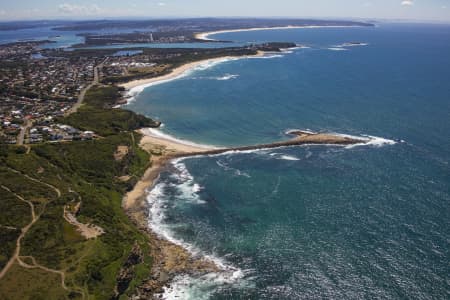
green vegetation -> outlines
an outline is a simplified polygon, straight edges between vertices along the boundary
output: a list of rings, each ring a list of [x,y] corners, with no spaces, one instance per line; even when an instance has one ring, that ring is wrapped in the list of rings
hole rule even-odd
[[[259,47],[232,47],[230,48],[206,49],[159,49],[143,48],[142,50],[144,55],[154,56],[156,58],[154,61],[161,65],[170,66],[157,71],[151,70],[148,72],[130,73],[130,75],[107,77],[102,80],[103,83],[116,84],[114,83],[126,82],[138,79],[157,77],[170,73],[173,69],[190,62],[228,56],[236,56],[253,55],[257,53]]]
[[[112,86],[103,87],[97,86],[89,90],[86,94],[84,104],[77,112],[67,117],[60,121],[80,129],[93,131],[102,136],[108,136],[118,134],[122,132],[130,131],[145,127],[158,127],[160,123],[128,110],[120,109],[110,109],[120,97],[119,88]]]
[[[117,101],[121,96],[119,92],[119,88],[115,86],[93,86],[87,93],[84,100],[84,104],[92,107],[99,108],[110,108],[115,105]]]
[[[60,121],[82,129],[92,130],[102,135],[101,139],[68,143],[34,145],[29,152],[20,147],[0,145],[0,208],[2,212],[0,219],[0,270],[4,267],[15,251],[17,239],[22,229],[32,221],[31,203],[37,218],[21,240],[19,257],[25,266],[15,262],[0,282],[0,294],[3,299],[127,299],[132,293],[134,288],[149,276],[152,260],[149,256],[148,237],[137,229],[126,215],[121,206],[124,193],[131,188],[149,165],[149,154],[137,146],[141,136],[132,130],[142,126],[157,126],[158,123],[129,111],[109,108],[115,100],[119,90],[114,87],[94,87],[88,94],[85,105],[76,113]],[[76,217],[79,222],[101,227],[105,232],[94,239],[86,239],[77,228],[64,219],[64,206],[74,207],[80,201],[81,205]],[[131,282],[120,282],[122,294],[117,295],[115,291],[118,284],[118,275],[124,266],[128,267],[134,275]],[[127,260],[133,247],[138,247],[143,256],[137,264],[129,264]],[[118,158],[114,156],[119,146],[125,146],[128,150],[124,157]],[[64,275],[64,286],[61,282]]]
[[[38,269],[25,269],[15,264],[0,282],[1,299],[31,299],[36,300],[59,299],[76,299],[79,295],[75,293],[71,294],[61,288],[61,279],[59,275],[51,273]]]

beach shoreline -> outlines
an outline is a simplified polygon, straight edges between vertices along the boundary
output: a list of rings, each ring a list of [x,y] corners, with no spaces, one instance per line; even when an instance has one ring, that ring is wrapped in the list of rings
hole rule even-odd
[[[211,35],[219,34],[224,33],[229,33],[242,32],[253,31],[272,30],[276,30],[299,29],[304,29],[327,28],[337,28],[356,27],[354,26],[340,26],[336,25],[326,26],[313,25],[309,26],[305,25],[307,26],[289,26],[267,27],[258,27],[243,29],[238,29],[222,30],[196,33],[194,36],[196,39],[206,41],[218,41],[215,39],[207,38]]]
[[[131,190],[123,197],[122,206],[128,216],[140,230],[148,235],[151,254],[153,262],[150,278],[137,288],[137,296],[147,299],[153,299],[154,295],[163,293],[165,288],[177,274],[191,274],[202,275],[208,273],[220,271],[219,267],[213,262],[202,257],[195,257],[186,249],[181,246],[169,241],[155,233],[149,225],[149,211],[150,207],[147,198],[149,192],[156,183],[160,175],[168,166],[171,160],[177,156],[193,152],[200,153],[214,149],[213,147],[191,145],[159,136],[153,135],[144,129],[138,130],[142,135],[139,146],[151,155],[150,166],[144,174]]]
[[[172,69],[170,73],[160,76],[149,78],[140,79],[134,80],[124,83],[117,85],[126,89],[128,96],[133,96],[137,94],[147,87],[153,85],[177,79],[185,75],[192,70],[204,64],[216,63],[223,62],[231,60],[243,59],[253,57],[263,57],[266,53],[262,51],[257,51],[257,53],[253,55],[231,56],[221,56],[221,57],[205,59],[187,63],[173,69]]]

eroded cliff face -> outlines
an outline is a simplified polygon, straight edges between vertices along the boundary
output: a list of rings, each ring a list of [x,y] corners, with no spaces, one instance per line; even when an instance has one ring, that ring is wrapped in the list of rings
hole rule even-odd
[[[135,275],[135,266],[143,262],[144,257],[141,249],[139,245],[135,243],[129,254],[127,259],[118,274],[116,279],[117,283],[115,289],[115,299],[119,299],[119,298],[128,288],[130,283],[133,279]]]

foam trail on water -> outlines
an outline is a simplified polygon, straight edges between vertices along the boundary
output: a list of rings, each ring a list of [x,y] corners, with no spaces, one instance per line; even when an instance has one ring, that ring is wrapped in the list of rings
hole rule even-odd
[[[370,45],[367,43],[344,43],[339,45],[333,46],[336,47],[340,48],[345,47],[353,47],[366,46]]]
[[[299,158],[291,155],[287,155],[282,153],[274,152],[275,153],[270,153],[269,155],[276,158],[276,159],[283,160],[293,161],[297,161],[302,160]]]
[[[364,143],[360,143],[352,145],[345,146],[346,149],[351,149],[357,147],[365,146],[380,147],[388,145],[394,145],[398,143],[397,141],[380,137],[368,135],[355,136],[344,134],[337,134],[335,135],[357,139],[364,140]]]
[[[238,169],[234,168],[233,168],[229,166],[224,162],[220,160],[218,160],[217,159],[216,164],[221,167],[226,171],[232,171],[237,176],[243,176],[248,178],[252,177],[249,174]]]
[[[330,47],[326,49],[329,49],[327,50],[336,51],[347,51],[349,50],[341,47]]]
[[[300,159],[294,156],[286,155],[281,155],[279,159],[284,160],[297,161],[301,160]]]
[[[238,76],[239,78],[239,75],[233,74],[225,74],[224,76],[220,77],[216,77],[215,79],[220,81],[224,81],[237,78]]]

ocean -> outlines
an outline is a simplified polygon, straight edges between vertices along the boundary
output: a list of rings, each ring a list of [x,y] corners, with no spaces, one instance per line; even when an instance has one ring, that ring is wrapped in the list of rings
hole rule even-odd
[[[450,293],[450,25],[381,24],[373,28],[292,29],[217,34],[214,38],[231,40],[241,43],[271,41],[296,42],[304,47],[259,58],[248,58],[203,65],[175,80],[146,88],[126,107],[163,121],[162,133],[202,144],[226,146],[264,143],[287,139],[286,131],[295,128],[362,136],[375,136],[377,142],[370,145],[352,147],[311,145],[180,159],[173,162],[167,171],[163,172],[148,196],[151,220],[149,226],[159,234],[187,248],[195,255],[206,256],[222,265],[224,272],[201,276],[179,275],[163,294],[164,299],[449,299]],[[360,42],[359,46],[349,46],[348,42]]]

